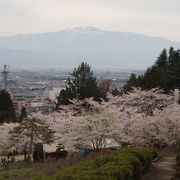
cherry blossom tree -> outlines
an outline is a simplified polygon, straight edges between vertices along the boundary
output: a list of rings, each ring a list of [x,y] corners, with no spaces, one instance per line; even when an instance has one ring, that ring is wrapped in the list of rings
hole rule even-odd
[[[18,126],[17,126],[11,131],[10,132],[11,136],[10,140],[11,139],[14,144],[14,145],[21,144],[24,146],[24,145],[28,145],[28,159],[31,160],[32,160],[33,149],[34,145],[35,144],[40,142],[49,144],[53,142],[54,138],[54,134],[53,130],[48,127],[43,121],[37,118],[32,117],[24,119]]]
[[[179,105],[173,105],[174,99],[172,95],[163,94],[163,91],[156,89],[146,91],[136,88],[134,88],[130,93],[117,96],[108,95],[108,101],[95,102],[93,99],[75,100],[77,99],[72,100],[70,105],[65,106],[61,106],[58,111],[45,115],[40,113],[32,114],[31,118],[42,120],[44,126],[49,127],[54,133],[54,141],[57,143],[61,143],[65,145],[67,149],[74,149],[76,147],[90,146],[97,150],[99,150],[107,146],[109,141],[120,144],[118,145],[129,144],[133,144],[143,146],[149,145],[153,146],[161,142],[172,143],[178,140],[179,126],[178,115],[179,117]],[[27,129],[17,137],[18,142],[31,142],[28,147],[32,147],[33,143],[47,138],[47,136],[42,134],[32,140],[31,137],[32,128]],[[6,137],[10,137],[8,134],[8,127],[6,127],[3,131],[3,125],[0,128],[0,132],[7,133]],[[6,143],[6,139],[2,142]],[[5,127],[9,125],[4,124]],[[14,123],[13,126],[17,126]]]
[[[136,121],[132,127],[133,134],[134,140],[134,144],[144,146],[157,146],[166,144],[167,145],[173,144],[180,140],[180,135],[179,137],[180,131],[180,119],[179,121],[180,113],[180,107],[178,104],[174,104],[168,106],[161,111],[162,110],[154,110],[153,115],[154,116],[145,116],[136,120]]]
[[[112,96],[110,93],[108,96],[109,101],[105,105],[114,106],[114,108],[118,108],[122,111],[127,108],[132,108],[136,109],[136,112],[139,113],[143,113],[147,115],[152,115],[154,110],[157,109],[161,110],[169,105],[174,103],[174,96],[172,95],[165,94],[162,92],[164,91],[157,88],[156,88],[149,90],[142,90],[139,88],[133,88],[133,90],[120,96]]]
[[[133,91],[127,94],[123,94],[122,96],[113,96],[109,94],[108,97],[109,101],[107,102],[103,101],[100,103],[93,101],[93,99],[77,100],[72,100],[70,105],[66,106],[61,106],[58,112],[53,113],[46,116],[39,114],[38,117],[46,121],[49,126],[55,131],[56,141],[66,144],[66,147],[72,148],[76,146],[88,146],[90,145],[94,147],[94,149],[100,149],[106,146],[108,140],[110,139],[120,145],[127,144],[135,144],[144,146],[144,145],[157,143],[158,139],[157,135],[160,130],[157,128],[158,124],[155,120],[157,114],[153,113],[156,111],[161,112],[164,108],[173,104],[173,96],[164,94],[161,90],[157,89],[153,89],[148,91],[143,91],[140,89],[134,88]]]
[[[117,132],[115,130],[117,126],[116,122],[117,118],[115,114],[109,111],[100,111],[102,112],[90,113],[86,114],[85,116],[81,116],[75,117],[74,121],[72,121],[70,128],[67,133],[66,133],[64,138],[64,142],[69,148],[82,147],[91,147],[97,151],[101,150],[107,146],[108,142],[108,140],[112,140],[114,136]],[[119,126],[119,131],[121,131],[121,129]]]
[[[111,143],[111,146],[115,144],[120,146],[126,144],[132,144],[140,146],[156,146],[161,143],[172,144],[179,140],[180,128],[180,106],[174,103],[174,97],[171,95],[164,94],[162,90],[154,89],[146,91],[136,88],[134,88],[130,93],[117,96],[108,95],[108,101],[97,102],[92,99],[77,100],[77,99],[72,100],[70,105],[65,106],[61,106],[58,111],[46,115],[39,113],[33,114],[21,123],[5,123],[0,126],[0,148],[1,150],[13,147],[23,148],[26,144],[29,149],[29,155],[32,156],[33,147],[36,142],[45,142],[49,143],[53,141],[65,145],[66,149],[73,151],[77,147],[91,147],[96,150],[100,150],[106,147]]]
[[[158,132],[158,137],[159,141],[165,142],[166,143],[171,144],[175,143],[180,140],[180,118],[179,120],[180,114],[180,106],[177,104],[169,106],[156,114],[154,116],[155,119],[157,124],[159,125],[158,127],[160,130],[159,134]]]
[[[102,109],[103,108],[102,103],[98,102],[93,100],[93,98],[87,98],[83,100],[76,99],[70,100],[71,104],[62,106],[60,108],[58,111],[58,112],[63,113],[67,113],[69,115],[75,116],[86,115],[86,113],[92,112],[96,112]]]
[[[6,150],[10,148],[11,148],[11,144],[10,139],[11,135],[8,133],[11,131],[16,127],[18,126],[18,123],[5,123],[1,125],[0,126],[0,151]]]
[[[71,115],[74,113],[68,110],[66,111],[61,110],[63,111],[58,112],[54,112],[47,115],[45,115],[40,113],[36,113],[32,114],[32,117],[43,120],[44,123],[53,130],[54,134],[54,142],[57,143],[61,143],[65,133],[67,132],[70,127],[71,122],[75,119],[75,116]]]

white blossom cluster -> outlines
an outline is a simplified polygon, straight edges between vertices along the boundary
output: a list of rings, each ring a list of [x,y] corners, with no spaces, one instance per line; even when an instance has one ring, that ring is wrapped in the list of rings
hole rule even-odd
[[[57,143],[61,143],[69,150],[74,151],[76,148],[89,147],[99,150],[108,146],[110,142],[114,145],[132,144],[142,146],[152,146],[157,145],[160,143],[170,144],[175,143],[179,140],[180,128],[180,105],[174,104],[174,100],[173,96],[165,94],[160,89],[154,89],[146,91],[140,89],[134,88],[132,92],[118,96],[113,96],[109,94],[107,102],[103,101],[99,104],[91,99],[87,99],[82,101],[73,99],[72,104],[65,106],[61,106],[60,110],[47,115],[39,114],[41,113],[32,114],[32,116],[42,120],[46,124],[55,132],[55,140]],[[0,148],[2,149],[10,144],[9,142],[10,136],[8,132],[14,127],[18,125],[12,123],[10,124],[4,124],[0,125]]]

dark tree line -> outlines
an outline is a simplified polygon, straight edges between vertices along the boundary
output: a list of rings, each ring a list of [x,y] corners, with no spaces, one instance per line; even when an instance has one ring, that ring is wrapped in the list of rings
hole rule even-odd
[[[130,78],[129,79],[123,88],[124,91],[130,91],[133,86],[136,87],[140,87],[143,89],[151,89],[157,87],[164,89],[165,92],[169,92],[169,91],[174,89],[175,88],[180,88],[180,50],[175,50],[172,46],[169,50],[169,52],[165,49],[161,52],[155,63],[150,67],[147,69],[143,75],[136,76],[135,74],[131,74]]]

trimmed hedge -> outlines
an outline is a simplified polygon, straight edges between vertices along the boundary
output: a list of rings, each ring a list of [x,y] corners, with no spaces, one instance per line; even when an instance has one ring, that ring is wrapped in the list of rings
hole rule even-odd
[[[59,173],[53,177],[48,178],[50,179],[61,180],[137,180],[147,168],[149,168],[154,157],[154,153],[150,150],[145,148],[127,147],[129,148],[124,148],[116,151],[109,155],[102,156],[97,158],[94,160],[83,163],[69,167],[63,169],[59,171]],[[45,179],[48,177],[37,177],[36,180]]]

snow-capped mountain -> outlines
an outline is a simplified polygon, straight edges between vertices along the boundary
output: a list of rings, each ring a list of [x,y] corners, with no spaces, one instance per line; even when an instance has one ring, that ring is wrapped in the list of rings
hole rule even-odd
[[[66,29],[57,32],[53,32],[37,34],[18,35],[9,37],[0,38],[0,64],[8,64],[16,67],[31,68],[35,67],[48,68],[52,67],[65,68],[70,68],[78,65],[82,61],[86,61],[94,67],[98,68],[141,69],[145,68],[154,62],[162,49],[171,47],[180,48],[180,43],[170,41],[166,39],[157,37],[153,37],[127,32],[116,32],[106,31],[92,27],[76,27],[78,28]]]

